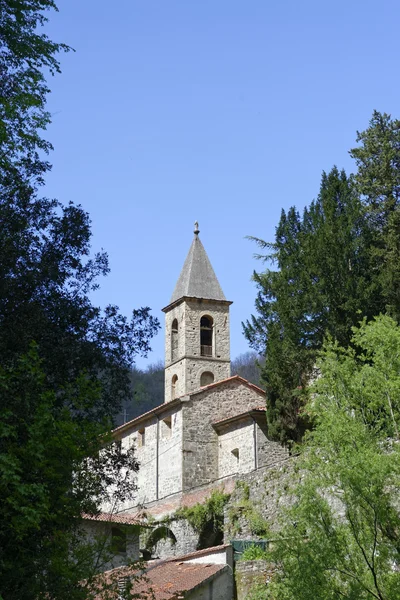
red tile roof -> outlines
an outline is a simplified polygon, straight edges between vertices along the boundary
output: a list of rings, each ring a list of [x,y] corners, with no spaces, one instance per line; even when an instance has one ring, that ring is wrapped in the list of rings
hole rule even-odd
[[[83,513],[81,517],[85,520],[88,520],[100,522],[105,522],[121,524],[132,525],[141,525],[145,526],[144,522],[139,520],[135,517],[129,514],[107,513],[101,513],[93,515],[85,513]]]
[[[151,600],[181,600],[189,590],[192,590],[209,580],[214,578],[216,575],[229,568],[228,566],[223,564],[199,563],[194,563],[172,560],[156,564],[145,570],[143,578],[133,582],[132,589],[132,597],[137,596]],[[101,600],[103,597],[100,590],[102,582],[109,584],[123,578],[138,575],[138,571],[135,572],[132,568],[126,567],[122,567],[105,573],[97,578],[98,593],[95,600]],[[119,598],[117,589],[115,589],[115,600]]]
[[[190,559],[208,555],[218,553],[225,550],[231,546],[230,544],[221,544],[223,545],[213,546],[213,547],[200,550],[192,552],[192,553],[171,558],[166,560],[166,562],[170,562],[187,561]]]
[[[174,598],[178,598],[186,592],[195,588],[201,584],[212,578],[218,573],[227,568],[226,565],[207,563],[194,563],[179,561],[170,561],[152,567],[145,572],[145,576],[149,581],[146,583],[138,582],[134,584],[134,593],[151,597],[150,587],[153,592],[156,600],[169,600]]]

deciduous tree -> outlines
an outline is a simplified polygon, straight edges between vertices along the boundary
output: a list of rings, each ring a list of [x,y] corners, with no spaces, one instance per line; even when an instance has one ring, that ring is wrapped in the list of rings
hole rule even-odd
[[[332,341],[325,346],[319,366],[321,373],[307,407],[315,423],[315,429],[306,436],[299,465],[301,481],[292,491],[296,502],[285,514],[284,525],[270,557],[277,567],[276,579],[265,591],[268,598],[291,600],[308,600],[312,598],[360,600],[391,600],[400,596],[400,514],[398,500],[400,489],[400,461],[399,438],[400,414],[400,327],[388,316],[381,316],[367,324],[365,320],[359,329],[354,330],[353,347],[345,350]]]

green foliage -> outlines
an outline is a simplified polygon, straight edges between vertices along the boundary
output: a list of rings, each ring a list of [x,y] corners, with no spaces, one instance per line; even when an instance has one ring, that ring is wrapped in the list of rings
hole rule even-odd
[[[285,443],[299,441],[310,424],[302,410],[307,397],[307,385],[313,374],[316,352],[321,346],[326,335],[330,334],[342,344],[348,345],[350,327],[359,321],[360,315],[373,316],[382,308],[370,271],[367,248],[368,232],[363,216],[362,204],[350,178],[335,168],[328,174],[323,173],[319,197],[305,209],[302,218],[293,206],[287,214],[283,211],[276,232],[275,242],[271,244],[256,240],[259,245],[269,253],[261,258],[278,269],[253,274],[259,291],[256,301],[257,317],[253,316],[244,326],[244,332],[252,347],[267,357],[262,373],[267,392],[267,415],[270,436]]]
[[[228,531],[229,535],[234,536],[240,534],[242,530],[242,521],[247,522],[251,534],[260,538],[266,538],[270,536],[270,529],[268,521],[265,520],[250,499],[250,487],[245,481],[237,480],[235,488],[240,491],[241,495],[240,499],[235,503],[230,505],[227,512],[228,518]]]
[[[400,121],[393,119],[387,114],[374,111],[371,121],[367,130],[357,133],[357,141],[361,144],[349,152],[355,160],[358,168],[355,178],[358,190],[362,197],[367,217],[371,226],[370,255],[372,267],[376,272],[388,312],[398,320],[400,316],[400,160]]]
[[[400,597],[400,518],[397,500],[400,490],[400,452],[397,434],[400,420],[400,327],[388,317],[381,316],[369,324],[365,322],[353,332],[352,342],[360,351],[342,349],[332,342],[326,344],[320,364],[321,376],[314,386],[312,399],[307,407],[316,423],[314,431],[306,436],[306,444],[302,451],[301,466],[304,475],[296,490],[297,502],[286,514],[280,540],[272,551],[270,558],[278,567],[275,583],[268,587],[269,597],[290,600],[308,600],[312,598],[362,600],[376,598],[382,600]]]
[[[50,123],[50,116],[45,107],[47,95],[49,91],[45,77],[46,72],[53,74],[59,71],[58,52],[71,50],[68,46],[51,41],[41,29],[47,20],[46,11],[57,10],[53,0],[2,0],[0,12],[1,47],[0,58],[0,179],[2,184],[9,183],[16,173],[25,180],[42,182],[42,176],[49,168],[49,164],[42,159],[39,154],[48,153],[52,145],[41,137],[41,132]]]
[[[136,355],[148,352],[150,340],[160,326],[146,307],[135,311],[130,319],[120,314],[116,306],[109,306],[103,311],[91,303],[91,294],[98,286],[98,278],[109,272],[107,255],[103,252],[90,256],[91,220],[80,206],[40,198],[39,191],[50,165],[44,158],[52,145],[41,137],[50,119],[46,107],[47,87],[46,74],[59,72],[57,54],[69,47],[51,41],[43,32],[46,10],[57,10],[53,0],[0,0],[0,384],[0,490],[2,500],[0,514],[0,598],[19,600],[42,598],[86,598],[88,593],[78,582],[90,581],[98,547],[83,542],[79,528],[81,512],[98,513],[100,501],[117,503],[134,489],[132,478],[138,466],[131,451],[121,451],[110,442],[111,419],[130,390],[129,370]]]
[[[34,346],[27,356],[21,358],[13,368],[0,368],[0,492],[2,499],[0,531],[0,597],[22,600],[35,597],[82,598],[82,590],[78,588],[74,596],[69,587],[94,575],[94,565],[110,556],[109,551],[100,544],[88,545],[80,532],[81,512],[96,514],[100,501],[115,502],[122,499],[135,488],[134,477],[138,469],[132,450],[121,452],[112,443],[103,448],[108,424],[93,422],[78,410],[97,404],[100,389],[85,377],[66,387],[64,393],[70,407],[60,407],[56,394],[47,383],[36,348]]]
[[[245,548],[240,559],[244,561],[251,560],[267,560],[268,554],[260,545],[253,544]]]
[[[230,494],[226,494],[220,490],[215,489],[203,504],[198,503],[191,507],[184,507],[177,510],[174,516],[179,519],[186,519],[195,531],[201,534],[206,526],[211,523],[214,531],[222,530],[223,528],[224,508],[230,497]]]
[[[244,324],[244,332],[252,348],[267,357],[261,376],[267,391],[267,415],[270,436],[289,445],[301,440],[305,431],[312,425],[302,409],[307,399],[309,381],[313,379],[316,355],[327,335],[343,346],[348,347],[351,328],[363,317],[370,318],[385,311],[399,321],[400,314],[400,121],[375,111],[367,130],[356,135],[359,146],[349,152],[356,162],[357,172],[350,177],[334,168],[329,174],[323,173],[319,197],[300,215],[294,207],[282,213],[273,244],[255,240],[267,254],[259,257],[267,264],[268,269],[253,275],[258,289],[256,304],[257,314]]]

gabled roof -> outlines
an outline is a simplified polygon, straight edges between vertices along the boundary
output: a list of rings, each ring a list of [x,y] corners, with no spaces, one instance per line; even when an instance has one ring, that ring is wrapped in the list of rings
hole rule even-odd
[[[98,584],[104,583],[109,585],[113,582],[122,581],[126,578],[132,578],[132,598],[139,597],[151,600],[182,600],[188,592],[194,590],[204,583],[213,579],[221,573],[229,570],[228,564],[198,563],[188,562],[173,559],[160,562],[150,566],[142,572],[144,578],[134,579],[141,573],[131,567],[120,567],[99,575],[96,580]],[[111,597],[118,598],[117,588],[114,584],[116,595]],[[99,600],[103,597],[100,593],[95,598]]]
[[[215,382],[184,395],[169,402],[166,402],[135,418],[126,423],[115,428],[112,433],[117,435],[124,432],[133,426],[138,424],[157,414],[161,414],[168,411],[169,409],[180,406],[183,402],[183,398],[194,396],[224,384],[231,382],[235,382],[243,384],[252,389],[265,398],[265,391],[259,387],[238,375],[235,375],[223,380]]]
[[[151,598],[153,591],[155,600],[170,600],[184,597],[189,590],[193,590],[207,581],[214,578],[218,573],[228,569],[227,564],[198,563],[169,561],[150,568],[144,573],[148,582],[138,581],[133,586],[133,592]]]
[[[184,297],[217,300],[226,302],[226,299],[214,271],[203,245],[198,236],[199,231],[195,228],[195,235],[193,241],[172,295],[170,302],[171,305]]]
[[[169,402],[165,402],[150,410],[119,426],[112,431],[113,434],[117,434],[122,433],[128,429],[132,426],[138,424],[143,421],[155,415],[165,412],[171,408],[173,408],[182,404],[181,398],[177,398]]]
[[[266,393],[263,389],[238,375],[234,375],[230,377],[210,384],[206,386],[200,388],[188,394],[190,396],[196,395],[203,392],[216,387],[222,384],[231,382],[235,382],[243,384],[252,389],[264,397]]]

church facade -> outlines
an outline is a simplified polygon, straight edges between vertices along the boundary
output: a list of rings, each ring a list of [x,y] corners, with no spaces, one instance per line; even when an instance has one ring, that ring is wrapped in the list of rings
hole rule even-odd
[[[231,302],[226,299],[199,237],[198,225],[195,224],[194,238],[169,304],[163,310],[165,314],[165,398],[161,405],[114,430],[114,436],[125,448],[133,446],[140,465],[135,498],[121,506],[119,510],[134,513],[137,507],[162,505],[169,498],[181,498],[198,488],[223,482],[227,479],[247,473],[266,465],[284,450],[268,440],[265,415],[265,394],[263,390],[240,377],[230,375],[230,346],[229,309]]]

